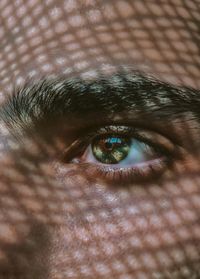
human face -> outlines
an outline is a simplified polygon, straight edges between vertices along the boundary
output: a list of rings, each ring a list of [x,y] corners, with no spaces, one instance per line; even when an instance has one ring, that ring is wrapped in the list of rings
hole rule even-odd
[[[0,66],[1,86],[1,116],[0,135],[1,139],[0,174],[0,278],[113,278],[117,279],[200,278],[200,253],[199,240],[200,236],[199,139],[200,126],[199,103],[200,70],[199,47],[199,31],[200,1],[183,1],[179,0],[151,1],[138,0],[120,1],[69,0],[65,1],[14,1],[2,0],[0,4],[1,18],[0,36],[1,40]]]

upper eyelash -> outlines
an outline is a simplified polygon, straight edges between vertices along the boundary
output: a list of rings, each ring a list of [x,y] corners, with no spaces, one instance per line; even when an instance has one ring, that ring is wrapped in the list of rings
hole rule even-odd
[[[168,150],[171,149],[171,152],[174,146],[169,139],[166,139],[168,143],[168,148],[166,148],[162,145],[157,142],[154,141],[149,139],[141,134],[144,130],[142,129],[137,128],[128,126],[105,126],[104,128],[92,133],[91,136],[96,137],[97,135],[101,136],[117,136],[115,135],[124,136],[124,135],[127,136],[132,137],[145,143],[149,145],[159,151],[166,152],[166,155],[172,153]],[[145,131],[145,133],[155,133],[152,131]],[[103,131],[103,130],[107,132],[106,133],[104,132]],[[116,133],[116,134],[114,133],[115,131]],[[91,140],[92,142],[92,137]],[[169,147],[170,144],[170,149]]]
[[[72,145],[65,150],[64,155],[64,161],[68,161],[69,162],[72,157],[77,155],[84,151],[84,150],[92,141],[95,137],[100,136],[109,136],[124,135],[135,138],[136,139],[141,141],[142,142],[147,144],[153,148],[155,152],[157,152],[168,157],[173,157],[175,148],[173,143],[172,143],[167,139],[170,146],[170,149],[169,147],[167,148],[159,143],[153,141],[146,138],[140,134],[143,130],[138,128],[127,126],[116,126],[112,125],[110,126],[106,126],[101,128],[101,129],[94,131],[91,132],[79,139],[72,143]],[[116,134],[114,134],[113,128],[113,126],[116,131]],[[124,130],[123,132],[123,128],[127,131],[125,132]],[[152,132],[152,131],[145,132],[148,133]]]

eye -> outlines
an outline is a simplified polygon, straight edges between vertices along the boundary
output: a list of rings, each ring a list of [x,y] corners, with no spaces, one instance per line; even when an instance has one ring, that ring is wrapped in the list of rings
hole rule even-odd
[[[150,146],[144,143],[130,137],[126,137],[118,136],[112,135],[114,136],[102,136],[95,138],[86,150],[82,158],[85,162],[98,163],[114,165],[117,167],[127,167],[141,163],[145,163],[145,162],[157,157]]]
[[[77,141],[73,146],[72,150],[69,149],[65,155],[65,161],[67,160],[71,163],[75,164],[79,164],[84,167],[84,171],[89,175],[94,175],[95,177],[99,177],[111,182],[117,182],[121,183],[137,181],[142,181],[154,178],[161,175],[169,167],[173,160],[175,147],[171,141],[163,136],[154,132],[142,130],[124,126],[107,126],[88,135],[85,139]],[[70,157],[66,157],[70,153],[71,153]]]

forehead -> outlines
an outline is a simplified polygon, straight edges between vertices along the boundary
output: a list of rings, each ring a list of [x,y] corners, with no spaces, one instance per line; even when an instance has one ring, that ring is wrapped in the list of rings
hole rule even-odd
[[[124,66],[149,73],[171,82],[194,86],[198,88],[200,84],[199,77],[200,72],[199,39],[200,33],[199,29],[200,1],[167,0],[157,1],[136,0],[132,1],[114,0],[101,1],[89,0],[68,0],[64,1],[49,0],[45,1],[37,0],[24,1],[20,0],[1,0],[0,5],[0,16],[1,20],[0,35],[1,42],[0,65],[1,92],[9,91],[12,83],[20,83],[29,77],[34,78],[51,74],[57,74],[76,75],[88,73],[92,75],[100,70],[107,71],[117,67]]]

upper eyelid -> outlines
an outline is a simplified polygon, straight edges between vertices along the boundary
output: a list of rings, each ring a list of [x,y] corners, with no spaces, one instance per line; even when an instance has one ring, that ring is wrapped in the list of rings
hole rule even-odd
[[[176,133],[176,127],[173,126],[173,130],[172,128],[169,134],[169,130],[166,131],[162,129],[163,122],[159,123],[154,122],[153,118],[151,123],[145,126],[145,120],[141,122],[142,121],[138,122],[137,120],[133,120],[135,121],[125,119],[122,121],[123,120],[117,121],[104,121],[95,122],[95,124],[87,127],[82,128],[77,135],[77,137],[82,138],[86,137],[84,136],[95,134],[103,128],[105,131],[105,127],[123,127],[124,125],[127,129],[127,127],[131,127],[132,131],[134,129],[138,136],[140,133],[140,138],[142,138],[142,133],[147,135],[148,133],[148,137],[153,134],[162,137],[164,140],[164,137],[169,144],[170,145],[175,144],[176,146],[183,147],[183,145],[182,141]],[[117,129],[115,128],[115,132],[118,132]],[[110,133],[108,130],[106,131]]]

